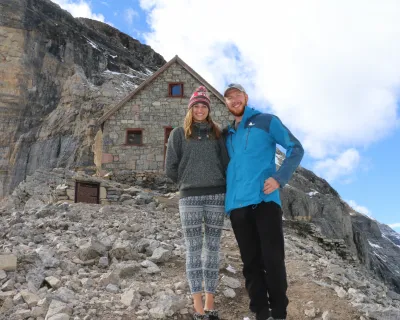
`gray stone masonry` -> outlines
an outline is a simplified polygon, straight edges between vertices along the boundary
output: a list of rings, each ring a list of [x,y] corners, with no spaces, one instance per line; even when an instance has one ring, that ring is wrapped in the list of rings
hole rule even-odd
[[[141,171],[154,171],[159,172],[164,170],[165,134],[165,128],[182,126],[187,109],[188,102],[194,90],[201,84],[178,63],[174,63],[136,95],[104,123],[103,140],[103,157],[106,156],[113,161],[102,164],[102,169],[111,171],[123,169]],[[211,117],[222,127],[226,126],[232,119],[225,105],[216,96],[209,92],[211,103]],[[126,129],[142,129],[143,145],[139,146],[126,145]],[[175,82],[183,83],[184,91],[184,98],[179,98],[168,97],[168,85]]]

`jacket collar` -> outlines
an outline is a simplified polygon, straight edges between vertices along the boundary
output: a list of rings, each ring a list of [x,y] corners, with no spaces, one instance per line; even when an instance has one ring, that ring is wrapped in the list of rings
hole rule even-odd
[[[260,113],[259,111],[248,105],[246,107],[245,105],[245,110],[243,116],[241,120],[238,128],[241,127],[243,127],[246,122],[253,116]],[[234,124],[234,120],[229,126],[229,132],[235,133]]]

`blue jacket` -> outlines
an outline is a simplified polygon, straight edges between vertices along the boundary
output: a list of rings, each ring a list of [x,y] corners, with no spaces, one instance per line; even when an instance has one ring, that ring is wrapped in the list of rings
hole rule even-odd
[[[293,173],[300,163],[304,153],[303,147],[300,143],[282,123],[279,118],[273,115],[260,112],[246,105],[244,114],[237,130],[229,125],[226,134],[226,144],[230,159],[227,171],[227,189],[225,205],[226,212],[230,213],[232,210],[250,205],[255,205],[264,202],[274,201],[281,206],[279,190],[277,190],[267,195],[263,193],[264,181],[270,177],[272,177],[278,181],[281,188],[288,182]],[[276,171],[275,156],[277,143],[286,148],[286,157],[278,171]]]

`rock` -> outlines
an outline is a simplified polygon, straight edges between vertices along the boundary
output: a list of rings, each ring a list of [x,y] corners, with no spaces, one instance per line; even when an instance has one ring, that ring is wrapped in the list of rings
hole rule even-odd
[[[109,254],[111,258],[115,258],[119,260],[128,260],[135,257],[133,255],[133,250],[131,246],[131,242],[129,241],[120,240],[115,242],[112,248],[109,252]]]
[[[146,273],[155,274],[161,272],[160,268],[154,263],[152,261],[146,260],[141,263],[142,268],[143,267],[146,268],[145,271]]]
[[[153,292],[153,291],[152,287],[144,284],[143,284],[139,286],[138,291],[140,295],[144,297],[147,296],[152,296]]]
[[[13,302],[15,305],[19,305],[24,303],[24,300],[21,293],[17,293],[13,298]]]
[[[122,279],[127,278],[133,277],[135,275],[139,272],[141,268],[139,264],[136,262],[123,262],[118,264],[113,272],[114,273],[118,275],[118,277]]]
[[[149,246],[146,247],[146,252],[148,255],[152,255],[155,249],[159,247],[160,245],[160,241],[156,240],[149,240]]]
[[[41,307],[35,306],[37,307],[33,307],[31,311],[31,316],[34,317],[38,318],[45,315],[45,311],[43,307]]]
[[[236,296],[236,294],[234,290],[230,288],[225,288],[227,289],[224,289],[223,293],[225,297],[230,298],[235,298]]]
[[[42,261],[44,267],[50,268],[54,268],[59,266],[60,261],[56,258],[54,258],[55,252],[55,251],[50,248],[46,246],[41,246],[41,247],[35,250],[38,255]]]
[[[139,304],[140,300],[140,296],[135,290],[129,289],[121,295],[121,302],[125,305],[134,309]]]
[[[100,257],[99,261],[98,263],[99,267],[103,268],[107,268],[109,264],[109,260],[108,257]]]
[[[397,293],[393,291],[389,290],[387,294],[387,296],[394,300],[400,301],[400,294]]]
[[[149,312],[152,317],[156,319],[164,319],[172,316],[176,312],[181,309],[185,307],[185,300],[184,300],[178,296],[171,294],[161,293],[156,300],[155,303],[156,306],[150,309]]]
[[[113,284],[108,284],[106,287],[106,291],[112,293],[118,293],[119,291],[119,287]]]
[[[316,317],[316,309],[314,308],[310,308],[312,309],[308,309],[304,310],[304,312],[307,317],[311,317],[312,318]]]
[[[46,297],[42,299],[38,302],[37,306],[40,307],[41,307],[45,310],[48,310],[49,306],[51,302],[51,299],[48,297]]]
[[[26,319],[30,317],[31,316],[31,312],[32,311],[23,309],[21,310],[17,310],[14,314],[15,319]]]
[[[10,291],[14,289],[15,281],[12,279],[10,279],[4,283],[1,288],[2,291]]]
[[[52,316],[54,316],[58,314],[65,314],[69,315],[72,314],[72,309],[65,303],[61,301],[56,300],[52,300],[49,306],[49,308],[46,315],[45,320],[49,320]]]
[[[0,270],[8,271],[12,271],[16,270],[17,266],[17,257],[14,255],[0,255]]]
[[[336,286],[334,289],[336,292],[339,298],[345,298],[347,296],[347,292],[341,287]]]
[[[135,203],[139,205],[143,205],[152,202],[153,198],[152,196],[146,193],[142,192],[140,192],[136,197]]]
[[[154,250],[152,255],[149,259],[150,261],[155,262],[164,262],[168,261],[171,256],[171,252],[161,247],[159,247]]]
[[[1,308],[0,309],[0,314],[4,314],[4,313],[12,308],[13,308],[14,305],[13,300],[11,297],[7,297],[4,301]],[[1,297],[0,300],[1,302]]]
[[[132,196],[129,194],[122,194],[119,199],[119,200],[122,204],[123,202],[128,200],[132,200]]]
[[[234,278],[226,276],[223,276],[221,280],[222,283],[230,288],[235,289],[239,288],[241,286],[240,281]]]
[[[108,252],[105,246],[99,242],[93,239],[92,238],[89,242],[81,246],[77,252],[77,255],[80,260],[85,261],[94,259],[103,255]]]
[[[105,286],[109,285],[107,284],[112,284],[119,285],[120,279],[118,274],[114,272],[109,272],[105,274],[103,274],[100,278],[100,282],[99,280],[100,285]]]
[[[70,320],[70,316],[68,314],[64,313],[59,313],[61,314],[57,314],[51,317],[47,318],[47,320]]]
[[[76,301],[75,294],[73,291],[65,287],[61,287],[54,292],[54,296],[58,298],[61,301],[67,303],[72,303]]]
[[[29,288],[34,292],[38,290],[43,283],[45,277],[43,272],[43,268],[39,267],[30,269],[29,270],[26,276],[26,280],[28,284],[28,288]]]
[[[94,284],[94,283],[93,279],[88,278],[85,278],[81,279],[81,281],[82,287],[87,288],[89,288],[93,286]]]
[[[148,239],[140,239],[135,245],[136,250],[140,253],[145,253],[147,248],[150,246],[150,240]]]
[[[188,315],[189,313],[188,309],[186,308],[184,308],[180,310],[179,309],[179,313],[182,315]]]
[[[20,292],[23,299],[28,305],[31,309],[32,308],[37,305],[38,301],[40,300],[39,296],[35,294],[25,290],[24,290]]]
[[[332,320],[334,319],[332,313],[328,311],[324,311],[322,315],[322,320]]]
[[[189,288],[187,287],[189,287],[187,282],[178,282],[174,284],[175,289],[180,290],[185,290]]]
[[[365,298],[365,295],[360,292],[357,289],[351,288],[348,289],[348,294],[354,302],[359,303],[364,302]]]
[[[0,280],[3,280],[7,278],[7,275],[5,271],[4,270],[0,270]]]
[[[55,277],[51,276],[47,277],[46,276],[45,280],[51,287],[56,289],[60,286],[61,282],[60,280]]]
[[[140,191],[141,193],[141,189],[139,189],[135,187],[131,187],[127,189],[124,189],[124,193],[125,192],[131,196],[136,196]]]

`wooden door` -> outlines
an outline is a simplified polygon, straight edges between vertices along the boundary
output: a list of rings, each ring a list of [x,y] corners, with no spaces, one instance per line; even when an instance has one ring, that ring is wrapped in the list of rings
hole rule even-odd
[[[100,188],[99,184],[94,183],[82,182],[76,182],[75,191],[75,202],[94,203],[98,204],[99,202],[99,194]]]

